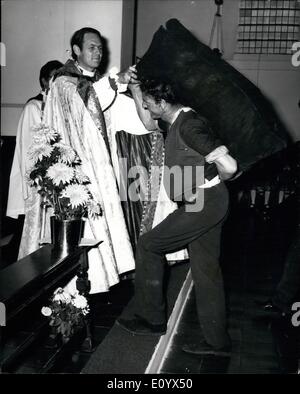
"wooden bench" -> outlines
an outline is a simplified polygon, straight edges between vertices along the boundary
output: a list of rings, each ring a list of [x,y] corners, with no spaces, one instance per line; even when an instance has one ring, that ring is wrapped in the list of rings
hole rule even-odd
[[[50,297],[56,288],[65,286],[76,274],[77,276],[76,287],[81,294],[88,296],[90,288],[90,283],[88,279],[88,262],[87,253],[93,248],[98,246],[101,241],[97,240],[87,240],[83,239],[79,247],[67,255],[63,255],[58,251],[55,250],[51,244],[45,245],[33,253],[1,270],[0,271],[0,302],[5,306],[6,314],[6,326],[0,327],[0,367],[1,371],[7,371],[10,365],[29,347],[39,334],[40,326],[47,326],[49,321],[42,319],[41,325],[29,331],[27,336],[12,349],[5,349],[6,339],[11,336],[11,331],[17,332],[21,322],[25,322],[28,311],[35,312],[37,316],[40,315],[40,307],[47,304]],[[86,349],[92,348],[92,340],[88,324],[85,342]]]

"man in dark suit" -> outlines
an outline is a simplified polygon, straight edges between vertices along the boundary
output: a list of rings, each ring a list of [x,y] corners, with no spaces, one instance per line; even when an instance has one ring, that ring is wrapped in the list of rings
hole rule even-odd
[[[141,92],[133,97],[141,96],[143,108],[155,122],[161,120],[168,124],[168,131],[165,143],[165,156],[164,183],[168,196],[178,204],[178,209],[147,233],[141,236],[137,244],[135,290],[135,318],[131,320],[118,319],[118,324],[128,331],[137,335],[163,335],[166,331],[165,301],[163,291],[163,282],[165,254],[188,246],[192,275],[195,288],[198,318],[205,338],[204,342],[187,344],[182,348],[185,352],[196,354],[228,355],[231,345],[226,326],[226,315],[222,273],[219,265],[220,239],[222,226],[228,212],[228,192],[222,180],[230,178],[237,170],[236,161],[230,156],[226,147],[217,139],[206,120],[190,108],[185,107],[180,103],[172,86],[162,81],[146,81],[141,84]]]

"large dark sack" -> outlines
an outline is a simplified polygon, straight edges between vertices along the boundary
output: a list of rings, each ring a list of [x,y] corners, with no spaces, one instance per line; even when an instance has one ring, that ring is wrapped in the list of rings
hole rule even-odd
[[[139,79],[148,78],[166,78],[173,84],[183,103],[192,107],[211,122],[213,128],[225,145],[229,148],[231,153],[238,161],[240,169],[244,171],[260,160],[286,147],[289,140],[288,134],[271,105],[256,86],[208,47],[195,38],[177,19],[171,19],[166,24],[166,28],[161,26],[154,36],[150,47],[137,65]]]

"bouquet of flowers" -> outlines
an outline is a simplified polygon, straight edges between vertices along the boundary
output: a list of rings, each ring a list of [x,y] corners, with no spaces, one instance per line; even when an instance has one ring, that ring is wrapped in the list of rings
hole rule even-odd
[[[61,142],[61,137],[58,132],[44,124],[40,124],[33,129],[32,144],[30,145],[28,153],[30,162],[32,166],[28,174],[30,186],[37,187],[38,192],[43,198],[43,204],[52,207],[57,218],[62,220],[73,219],[79,219],[87,215],[94,218],[100,216],[102,212],[100,204],[95,201],[87,185],[91,183],[89,178],[83,173],[82,168],[81,161],[76,152],[72,147]]]
[[[84,318],[89,312],[89,308],[88,303],[86,298],[78,293],[72,294],[67,293],[64,289],[58,288],[54,293],[49,306],[44,306],[41,310],[42,314],[50,319],[50,326],[56,329],[56,333],[63,335],[61,337],[69,338],[74,332],[77,328],[83,326],[84,322]]]

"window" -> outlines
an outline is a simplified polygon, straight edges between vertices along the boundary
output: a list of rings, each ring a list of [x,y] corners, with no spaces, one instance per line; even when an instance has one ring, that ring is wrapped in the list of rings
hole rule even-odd
[[[300,14],[300,0],[241,0],[240,6],[237,53],[248,54],[292,54],[291,48],[293,43],[300,40],[299,30]]]

